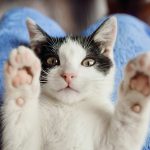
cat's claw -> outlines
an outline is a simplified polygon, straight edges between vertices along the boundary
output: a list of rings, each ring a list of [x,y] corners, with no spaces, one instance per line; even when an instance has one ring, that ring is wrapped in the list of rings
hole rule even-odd
[[[135,112],[137,113],[141,112],[142,108],[146,106],[144,105],[147,105],[148,99],[150,99],[150,60],[150,53],[145,53],[147,54],[143,54],[130,61],[127,65],[125,69],[125,76],[123,81],[121,85],[121,89],[120,91],[122,96],[126,98],[129,102],[131,106],[130,108]]]
[[[7,93],[5,94],[9,94],[9,92],[13,92],[13,96],[14,94],[16,97],[16,103],[21,106],[22,105],[24,104],[23,100],[28,96],[35,95],[33,94],[38,95],[40,86],[39,85],[39,78],[41,70],[41,65],[39,60],[35,55],[29,48],[22,46],[21,46],[16,49],[13,50],[10,55],[9,60],[6,62],[5,67],[5,71],[6,91]]]

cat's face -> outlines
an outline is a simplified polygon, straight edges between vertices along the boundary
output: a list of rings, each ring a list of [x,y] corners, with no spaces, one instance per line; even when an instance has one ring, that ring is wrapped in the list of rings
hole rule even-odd
[[[29,19],[27,23],[31,39],[31,46],[32,48],[40,59],[42,64],[41,80],[42,90],[43,92],[59,101],[66,103],[72,103],[94,97],[109,95],[112,88],[114,70],[113,55],[113,48],[116,37],[116,19],[113,17],[108,20],[100,27],[89,37],[73,36],[69,36],[62,38],[54,38],[50,37],[38,26],[34,22]]]

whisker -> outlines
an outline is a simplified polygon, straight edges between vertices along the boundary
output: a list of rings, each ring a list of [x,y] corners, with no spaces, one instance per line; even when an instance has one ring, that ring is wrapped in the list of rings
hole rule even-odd
[[[40,75],[42,76],[39,77],[46,79],[47,79],[47,76]]]
[[[43,68],[42,71],[43,72],[48,75],[48,71],[47,73]]]

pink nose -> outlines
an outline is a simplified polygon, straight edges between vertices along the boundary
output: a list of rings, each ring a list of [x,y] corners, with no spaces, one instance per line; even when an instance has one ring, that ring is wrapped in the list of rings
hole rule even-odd
[[[71,83],[72,79],[76,77],[76,74],[72,73],[64,73],[60,76],[69,84]]]

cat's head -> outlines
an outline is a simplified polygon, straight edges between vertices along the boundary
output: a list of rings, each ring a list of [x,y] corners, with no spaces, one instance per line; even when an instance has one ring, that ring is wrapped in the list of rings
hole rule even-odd
[[[48,95],[56,100],[60,101],[64,103],[72,103],[91,98],[92,99],[104,99],[109,96],[112,90],[113,84],[114,68],[113,53],[113,49],[116,38],[117,30],[117,22],[115,17],[111,17],[104,22],[93,34],[88,37],[76,36],[68,36],[61,38],[57,38],[51,37],[46,33],[33,21],[29,19],[27,20],[27,24],[31,41],[31,47],[40,59],[42,64],[41,81],[42,91]]]

